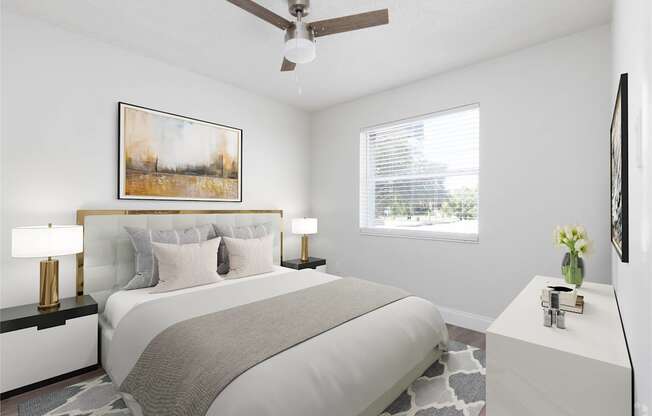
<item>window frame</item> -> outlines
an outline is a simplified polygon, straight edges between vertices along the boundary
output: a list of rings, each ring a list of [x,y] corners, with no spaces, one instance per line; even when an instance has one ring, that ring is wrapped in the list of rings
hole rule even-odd
[[[480,237],[481,197],[480,199],[481,179],[480,175],[481,169],[481,143],[482,129],[481,125],[480,102],[471,103],[439,110],[424,114],[395,120],[361,128],[359,135],[358,174],[358,191],[357,206],[358,227],[361,235],[372,236],[428,240],[474,244],[479,244]],[[477,231],[473,234],[426,230],[410,229],[382,226],[363,226],[362,215],[362,192],[363,186],[367,189],[366,193],[368,197],[368,172],[362,173],[368,164],[367,145],[369,131],[399,124],[423,121],[438,116],[462,111],[477,108],[478,112],[478,157],[477,174],[478,178],[477,211]]]

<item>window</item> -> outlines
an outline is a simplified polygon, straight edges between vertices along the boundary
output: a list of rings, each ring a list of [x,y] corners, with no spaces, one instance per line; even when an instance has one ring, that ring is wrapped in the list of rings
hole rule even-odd
[[[467,241],[478,241],[479,195],[479,105],[471,105],[365,129],[361,132],[360,147],[360,228],[362,233],[422,238],[445,239]]]

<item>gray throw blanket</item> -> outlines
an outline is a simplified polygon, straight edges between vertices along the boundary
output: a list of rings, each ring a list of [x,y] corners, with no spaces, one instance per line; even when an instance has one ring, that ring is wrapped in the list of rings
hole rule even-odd
[[[174,324],[156,336],[147,347],[121,386],[121,391],[132,395],[141,407],[144,415],[205,415],[216,397],[236,378],[252,367],[294,346],[367,313],[409,296],[404,290],[353,278],[344,278],[271,298],[194,318]]]

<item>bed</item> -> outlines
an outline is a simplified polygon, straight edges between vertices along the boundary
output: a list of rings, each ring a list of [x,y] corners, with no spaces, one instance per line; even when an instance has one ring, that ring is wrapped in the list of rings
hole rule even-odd
[[[310,270],[296,271],[280,267],[283,247],[282,211],[79,211],[77,222],[84,225],[84,252],[78,256],[78,292],[91,294],[100,304],[101,363],[116,386],[121,386],[152,341],[167,329],[194,318],[222,312],[319,287],[341,280],[340,277]],[[306,415],[375,416],[380,414],[407,386],[440,357],[449,337],[440,314],[430,302],[410,295],[361,315],[269,357],[236,377],[210,402],[206,415]],[[133,274],[133,250],[124,229],[125,225],[159,229],[176,228],[209,223],[240,225],[271,224],[274,236],[274,270],[269,273],[153,295],[146,289],[124,291],[118,290]],[[125,393],[126,402],[135,415],[143,413],[137,400]],[[248,331],[245,322],[241,331]]]

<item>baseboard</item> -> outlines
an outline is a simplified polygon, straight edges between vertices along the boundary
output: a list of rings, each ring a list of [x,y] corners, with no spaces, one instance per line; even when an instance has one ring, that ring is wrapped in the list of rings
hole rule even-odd
[[[484,316],[479,315],[442,306],[437,306],[445,322],[457,326],[481,332],[485,332],[488,327],[490,326],[494,319]]]

